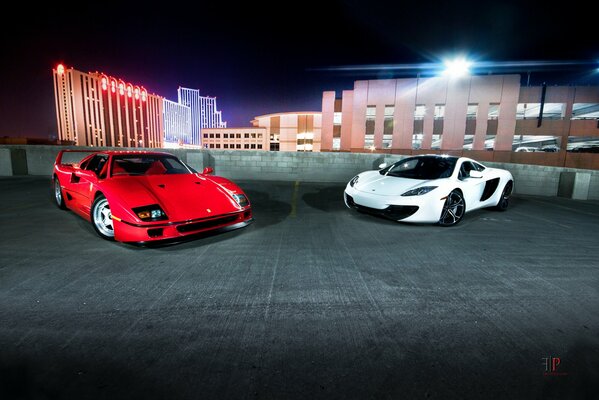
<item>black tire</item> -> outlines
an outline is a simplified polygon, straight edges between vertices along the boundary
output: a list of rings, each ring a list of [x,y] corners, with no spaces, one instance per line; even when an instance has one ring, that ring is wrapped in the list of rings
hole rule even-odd
[[[447,197],[441,213],[441,215],[438,224],[442,226],[452,226],[458,224],[462,219],[465,213],[465,207],[466,209],[465,201],[462,194],[460,190],[453,190]]]
[[[513,188],[513,183],[514,182],[510,181],[505,185],[500,198],[497,204],[494,208],[495,209],[499,211],[506,211],[509,205],[509,199],[511,195]]]
[[[106,240],[114,241],[114,231],[110,209],[108,202],[105,196],[101,194],[99,194],[94,201],[91,208],[90,218],[93,228],[100,237]]]
[[[55,202],[55,203],[59,209],[65,210],[67,209],[66,204],[64,198],[64,193],[61,187],[61,186],[60,182],[57,176],[54,176],[53,181],[53,191]]]

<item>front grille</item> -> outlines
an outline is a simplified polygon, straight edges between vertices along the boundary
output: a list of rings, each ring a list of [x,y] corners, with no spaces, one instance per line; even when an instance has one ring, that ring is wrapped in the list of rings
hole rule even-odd
[[[407,206],[391,205],[383,209],[377,209],[364,206],[355,203],[352,197],[346,194],[346,199],[349,206],[354,208],[362,212],[378,215],[395,220],[399,220],[404,219],[412,215],[418,211],[419,207],[417,206]]]
[[[227,216],[204,221],[197,222],[178,226],[177,229],[179,232],[184,233],[205,229],[217,226],[226,224],[234,221],[238,219],[238,215],[230,215],[232,216]]]

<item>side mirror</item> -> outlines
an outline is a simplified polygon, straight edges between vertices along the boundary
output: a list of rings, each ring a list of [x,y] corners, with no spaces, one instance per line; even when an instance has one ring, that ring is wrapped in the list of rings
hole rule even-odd
[[[88,181],[95,182],[99,179],[95,172],[87,170],[80,170],[80,169],[75,172],[76,176],[80,178],[84,178],[88,180]]]
[[[207,175],[211,174],[215,171],[214,170],[212,167],[205,167],[203,170],[202,174]]]
[[[379,169],[383,169],[387,167],[387,163],[383,163],[379,165]]]
[[[483,175],[481,171],[475,170],[471,170],[469,174],[470,179],[471,178],[475,178],[479,179],[483,177]]]

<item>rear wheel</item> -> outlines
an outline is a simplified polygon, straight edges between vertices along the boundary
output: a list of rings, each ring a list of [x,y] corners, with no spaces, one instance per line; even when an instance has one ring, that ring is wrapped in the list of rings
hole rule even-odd
[[[114,240],[114,230],[112,216],[109,204],[104,195],[98,195],[93,203],[91,211],[91,221],[95,231],[96,231],[101,238],[108,240]]]
[[[511,195],[513,188],[513,182],[509,181],[505,186],[502,193],[501,197],[495,207],[496,210],[503,211],[507,210],[509,203],[509,199]]]
[[[439,220],[439,225],[444,226],[451,226],[456,224],[460,222],[465,212],[465,202],[461,192],[458,190],[453,190],[447,197],[444,205],[442,211],[441,216]]]
[[[55,176],[53,180],[53,190],[56,203],[56,204],[59,208],[63,210],[67,208],[65,203],[62,189],[58,177]]]

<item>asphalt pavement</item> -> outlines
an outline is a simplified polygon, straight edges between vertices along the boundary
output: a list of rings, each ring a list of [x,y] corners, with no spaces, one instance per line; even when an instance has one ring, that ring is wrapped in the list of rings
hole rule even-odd
[[[0,179],[0,399],[438,399],[599,398],[599,202],[528,196],[515,197],[508,212],[481,210],[468,214],[457,227],[401,224],[344,208],[341,184],[239,181],[253,203],[255,222],[246,228],[164,247],[146,248],[104,241],[97,237],[89,223],[69,211],[58,210],[52,202],[49,179],[36,177],[13,177]]]

